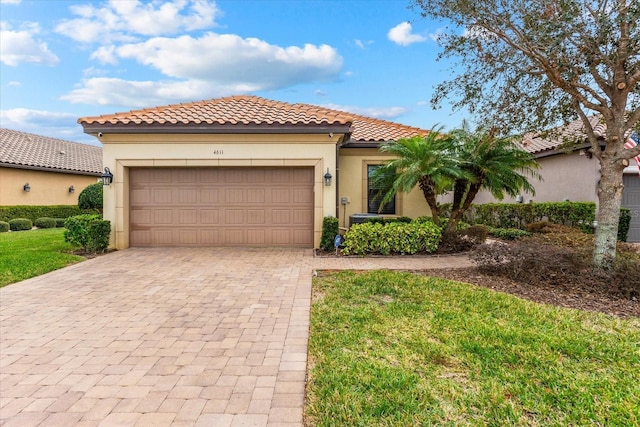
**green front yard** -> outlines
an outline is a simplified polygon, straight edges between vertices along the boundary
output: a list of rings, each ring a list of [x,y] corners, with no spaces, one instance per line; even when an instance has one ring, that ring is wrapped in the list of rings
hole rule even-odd
[[[83,260],[83,257],[67,253],[72,250],[72,246],[64,241],[64,228],[51,228],[16,232],[0,233],[0,287],[46,273]]]
[[[632,426],[640,424],[640,318],[624,320],[606,315],[542,305],[469,285],[407,273],[378,271],[365,273],[343,272],[315,278],[313,294],[306,421],[311,426],[475,426],[479,425],[496,426]]]

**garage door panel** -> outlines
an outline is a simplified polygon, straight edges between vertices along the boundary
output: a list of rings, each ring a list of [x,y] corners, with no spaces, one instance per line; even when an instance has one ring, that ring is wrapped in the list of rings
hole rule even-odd
[[[313,168],[201,168],[134,168],[130,170],[130,242],[132,246],[292,246],[313,247],[313,199],[314,177]]]

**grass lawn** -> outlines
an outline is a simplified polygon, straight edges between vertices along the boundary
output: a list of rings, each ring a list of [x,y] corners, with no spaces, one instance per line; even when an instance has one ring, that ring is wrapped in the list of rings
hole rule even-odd
[[[83,260],[83,257],[63,252],[70,251],[73,247],[64,241],[64,228],[54,228],[52,229],[40,229],[25,231],[0,233],[0,287],[46,273]]]
[[[305,420],[312,426],[639,426],[640,419],[640,318],[624,320],[600,314],[537,304],[508,295],[451,281],[399,272],[377,271],[367,273],[345,272],[321,275],[315,279],[311,319],[309,370]]]

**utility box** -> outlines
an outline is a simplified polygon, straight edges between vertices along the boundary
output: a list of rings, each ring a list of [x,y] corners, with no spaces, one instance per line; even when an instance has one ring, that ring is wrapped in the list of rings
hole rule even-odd
[[[353,224],[360,224],[366,222],[367,219],[372,218],[381,218],[381,215],[375,214],[361,213],[363,214],[356,214],[350,215],[349,220],[349,224],[350,228]]]

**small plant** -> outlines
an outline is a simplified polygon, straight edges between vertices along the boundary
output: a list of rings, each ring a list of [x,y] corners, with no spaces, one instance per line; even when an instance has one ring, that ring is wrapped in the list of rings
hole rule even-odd
[[[67,218],[65,225],[66,230],[64,234],[65,241],[77,246],[81,246],[85,252],[92,253],[105,250],[108,246],[111,227],[111,223],[102,219],[101,215],[93,215],[85,214]]]
[[[58,228],[63,228],[66,220],[66,218],[54,218],[55,222],[55,227]]]
[[[34,223],[34,225],[38,228],[55,228],[56,226],[56,221],[54,218],[44,217],[40,217],[42,218],[37,218]]]
[[[103,209],[103,185],[100,183],[96,183],[90,185],[83,189],[78,198],[78,207],[81,209]]]
[[[4,221],[0,221],[0,232],[8,232],[10,229],[10,225],[9,223]]]
[[[622,242],[626,242],[627,240],[631,222],[632,215],[631,214],[631,210],[627,208],[622,207],[620,211],[618,234],[617,239]]]
[[[532,234],[527,231],[515,228],[489,228],[489,235],[496,238],[504,240],[514,240],[529,236]]]
[[[338,218],[330,216],[326,216],[323,220],[320,248],[326,251],[330,251],[334,250],[334,240],[336,235],[339,234],[339,222]]]
[[[13,231],[19,231],[30,230],[33,228],[33,224],[31,220],[26,218],[16,218],[9,221],[10,230]]]

